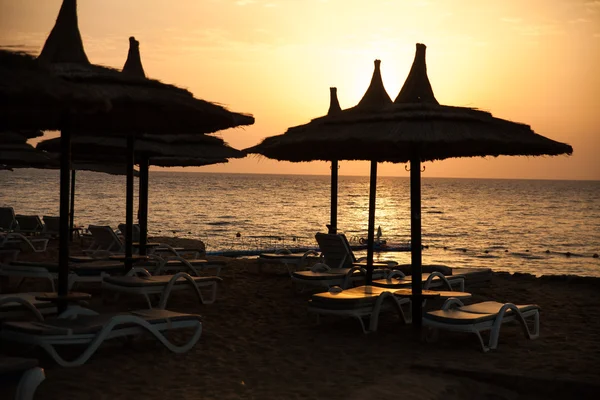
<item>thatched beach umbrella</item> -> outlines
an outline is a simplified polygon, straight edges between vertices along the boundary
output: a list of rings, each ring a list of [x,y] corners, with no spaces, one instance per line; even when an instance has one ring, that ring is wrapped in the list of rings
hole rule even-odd
[[[0,49],[0,135],[12,130],[28,137],[39,136],[39,130],[57,130],[62,127],[65,114],[83,113],[87,114],[105,111],[110,107],[110,103],[101,94],[64,80],[54,75],[32,56],[24,53]]]
[[[192,134],[207,133],[235,126],[254,123],[254,119],[248,115],[233,113],[218,105],[194,98],[189,91],[149,79],[132,77],[115,70],[90,64],[85,55],[77,21],[76,0],[64,0],[55,25],[50,34],[39,57],[40,62],[44,63],[54,75],[108,99],[112,107],[103,117],[92,115],[87,118],[80,118],[76,115],[69,115],[61,125],[62,146],[61,153],[61,221],[66,221],[68,212],[69,168],[71,132],[105,135],[126,135],[128,139],[128,170],[133,172],[133,149],[134,137],[147,133],[165,134],[186,133]],[[62,268],[59,275],[59,295],[67,294],[66,279],[68,271],[68,244],[62,241],[59,245],[59,263]],[[133,185],[133,175],[130,171],[127,175],[127,221],[126,243],[132,244]],[[66,238],[68,227],[66,223],[60,238]],[[128,245],[127,255],[131,257],[131,247]]]
[[[572,154],[572,147],[536,134],[529,126],[493,117],[490,113],[470,108],[439,105],[433,94],[426,71],[425,54],[426,45],[418,44],[415,59],[407,80],[393,104],[362,112],[356,108],[304,125],[290,128],[285,134],[266,139],[261,145],[261,153],[270,157],[295,161],[326,160],[334,157],[353,160],[369,160],[410,163],[411,203],[411,249],[413,284],[413,321],[418,328],[421,323],[420,279],[422,262],[421,245],[421,211],[420,184],[421,162],[457,157],[512,155],[549,155]]]
[[[140,229],[140,236],[139,251],[142,255],[146,254],[148,209],[148,181],[149,165],[178,166],[199,166],[219,163],[228,158],[242,158],[246,154],[230,147],[221,139],[204,135],[182,135],[178,134],[164,135],[149,135],[142,136],[136,145],[135,150],[137,154],[136,160],[140,167],[139,204],[138,212]],[[130,45],[127,58],[122,73],[135,78],[147,78],[142,64],[138,41],[134,37],[129,38]],[[156,160],[157,156],[162,158]]]
[[[337,100],[336,90],[331,90],[330,110],[326,116],[315,119],[303,126],[308,131],[314,128],[319,129],[323,121],[340,117],[345,114],[363,114],[374,111],[393,103],[383,85],[380,68],[381,60],[374,60],[374,71],[369,86],[360,102],[353,108],[342,111]],[[292,157],[289,153],[279,151],[281,145],[285,146],[288,141],[295,138],[288,138],[289,129],[285,134],[267,138],[258,145],[245,150],[248,153],[257,153],[280,160],[297,161],[307,161],[318,160],[312,158],[312,154],[305,148],[301,146],[300,153]],[[370,283],[373,266],[374,238],[377,173],[377,160],[371,160],[370,173],[367,252],[367,282]],[[349,159],[339,152],[335,155],[332,151],[331,155],[319,160],[332,160],[331,208],[332,212],[332,228],[329,229],[330,233],[336,233],[337,229],[337,159]],[[325,151],[336,146],[335,142],[321,144]]]

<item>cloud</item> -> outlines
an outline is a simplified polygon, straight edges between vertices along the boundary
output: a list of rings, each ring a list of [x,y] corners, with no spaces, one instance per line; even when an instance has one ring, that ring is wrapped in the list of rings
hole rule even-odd
[[[244,6],[254,4],[257,2],[254,0],[236,0],[235,3],[236,5],[240,6]]]
[[[589,20],[584,18],[578,18],[576,19],[567,21],[570,22],[568,23],[575,24],[585,23],[589,22]]]
[[[507,17],[502,17],[500,20],[503,22],[511,23],[512,24],[516,24],[522,22],[522,20],[521,18]]]

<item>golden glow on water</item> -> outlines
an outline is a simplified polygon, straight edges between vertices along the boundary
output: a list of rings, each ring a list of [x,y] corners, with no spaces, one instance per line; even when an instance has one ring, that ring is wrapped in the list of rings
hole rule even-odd
[[[467,267],[489,267],[499,270],[538,273],[565,273],[600,276],[600,260],[592,255],[600,252],[600,182],[444,179],[424,179],[422,185],[422,227],[425,263]],[[314,233],[326,231],[325,224],[329,223],[330,197],[329,177],[307,176],[162,173],[151,172],[150,177],[149,234],[198,238],[206,242],[209,251],[228,249],[253,250],[277,247],[315,246]],[[115,228],[125,219],[125,178],[83,171],[79,173],[76,193],[75,224],[107,224]],[[0,171],[0,180],[6,189],[0,192],[0,206],[12,206],[20,214],[58,215],[58,171],[40,170],[17,170],[13,172]],[[410,224],[408,179],[379,178],[375,227],[381,226],[384,240],[397,245],[406,245],[410,240]],[[340,177],[338,227],[351,239],[366,238],[369,181],[367,177]],[[410,263],[410,252],[385,252],[375,254],[378,261],[392,259],[402,263]],[[30,196],[33,185],[37,196]]]

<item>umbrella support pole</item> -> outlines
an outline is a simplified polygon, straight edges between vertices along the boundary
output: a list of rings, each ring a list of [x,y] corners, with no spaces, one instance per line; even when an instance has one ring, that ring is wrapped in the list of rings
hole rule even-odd
[[[70,242],[73,242],[74,222],[74,216],[75,194],[75,189],[76,173],[76,169],[71,170],[70,195],[70,202],[69,225],[69,238]]]
[[[422,292],[421,280],[422,268],[422,251],[421,228],[421,189],[420,185],[421,177],[421,165],[420,157],[416,156],[411,159],[410,164],[410,195],[411,217],[411,263],[412,285],[412,323],[415,329],[420,330],[422,323],[422,300],[421,296]]]
[[[139,197],[138,220],[140,228],[139,249],[139,255],[147,255],[147,237],[148,215],[148,194],[149,166],[148,156],[142,154],[139,164]]]
[[[329,234],[337,234],[337,216],[338,194],[338,171],[339,165],[338,160],[332,160],[331,167],[331,192],[330,225],[328,226]]]
[[[69,256],[69,200],[70,178],[71,138],[71,129],[69,119],[67,115],[64,119],[60,142],[61,151],[60,160],[60,182],[59,186],[60,190],[59,203],[59,256],[58,263],[59,267],[58,286],[58,296],[66,296],[68,292]],[[68,303],[60,301],[57,305],[59,313],[65,311]]]
[[[367,266],[366,285],[370,285],[372,282],[374,249],[374,235],[376,199],[377,177],[377,161],[371,161],[370,176],[369,202],[368,225],[367,257]]]
[[[126,187],[126,221],[125,244],[125,252],[126,258],[125,265],[126,269],[130,269],[133,265],[132,259],[133,237],[133,208],[134,186],[133,188],[134,181],[133,177],[134,163],[134,136],[130,133],[127,137],[127,164]]]

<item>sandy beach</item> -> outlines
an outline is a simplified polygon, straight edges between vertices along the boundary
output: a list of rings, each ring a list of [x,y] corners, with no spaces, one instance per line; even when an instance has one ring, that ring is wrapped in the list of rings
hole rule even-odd
[[[568,276],[547,276],[539,278],[530,275],[494,273],[489,282],[472,284],[467,280],[466,290],[473,294],[472,302],[490,300],[518,303],[536,303],[541,306],[541,338],[527,341],[518,325],[507,325],[502,328],[498,350],[482,353],[474,334],[441,332],[437,342],[427,343],[392,313],[382,315],[378,332],[364,335],[355,319],[322,316],[320,323],[306,311],[310,293],[295,293],[284,267],[267,266],[258,274],[258,261],[220,258],[227,262],[217,300],[213,305],[199,305],[192,292],[183,291],[173,294],[167,309],[203,315],[203,332],[200,341],[189,353],[179,355],[171,353],[149,336],[127,343],[116,340],[106,342],[84,366],[73,368],[60,368],[42,351],[1,344],[4,354],[38,357],[48,376],[36,391],[36,399],[238,399],[315,399],[330,398],[363,399],[369,398],[442,399],[596,398],[600,391],[600,294],[600,279]],[[116,302],[96,285],[82,285],[76,289],[93,293],[90,308],[99,311],[119,311],[145,308],[142,297],[123,296]],[[25,285],[25,290],[48,290],[44,283],[31,281]],[[428,302],[427,308],[440,308],[441,302]],[[56,253],[51,249],[45,257],[51,259]]]

